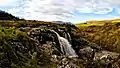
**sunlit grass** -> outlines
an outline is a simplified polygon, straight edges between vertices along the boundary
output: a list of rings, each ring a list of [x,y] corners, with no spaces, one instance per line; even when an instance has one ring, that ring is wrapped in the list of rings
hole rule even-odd
[[[96,23],[86,23],[74,24],[78,27],[82,27],[95,26],[102,26],[106,23],[100,23],[94,22]]]
[[[74,24],[78,27],[83,27],[96,26],[102,26],[107,23],[110,23],[115,24],[119,22],[120,22],[120,19],[116,19],[112,20],[107,20],[95,21],[94,20],[92,21],[83,22],[78,24]]]

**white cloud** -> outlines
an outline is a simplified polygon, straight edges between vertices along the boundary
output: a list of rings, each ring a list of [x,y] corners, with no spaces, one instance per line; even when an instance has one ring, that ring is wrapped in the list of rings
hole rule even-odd
[[[77,18],[73,15],[77,13],[75,12],[82,13],[87,13],[91,14],[89,13],[96,14],[106,14],[110,12],[112,12],[113,8],[119,7],[120,5],[120,0],[23,0],[25,1],[15,0],[17,1],[14,0],[11,1],[15,1],[10,3],[12,3],[17,4],[17,5],[13,5],[11,6],[13,7],[7,11],[17,16],[24,17],[26,19],[31,19],[46,20],[52,21],[53,20],[68,20],[73,21],[73,19]],[[17,9],[15,6],[19,5],[18,4],[20,5],[20,6],[17,7]],[[120,12],[120,10],[116,10],[119,12]],[[13,6],[14,7],[15,7],[14,9]],[[21,5],[20,4],[23,4]]]
[[[6,0],[0,0],[0,6],[6,6],[11,5],[9,4],[13,2],[14,1]]]
[[[24,4],[25,4],[23,0],[5,0],[9,2],[5,2],[5,4],[1,5],[0,6],[0,10],[3,10],[16,16],[23,18],[24,16]]]
[[[106,14],[112,11],[112,7],[111,3],[113,4],[113,1],[111,0],[30,0],[32,1],[27,1],[29,2],[25,5],[29,7],[27,8],[25,8],[25,12],[28,13],[25,17],[26,18],[30,19],[28,18],[31,16],[35,17],[34,18],[38,17],[36,18],[41,19],[45,18],[47,19],[51,17],[53,18],[53,20],[57,18],[72,18],[74,17],[73,13],[75,12],[73,11],[76,11],[80,13],[87,13],[102,14]],[[114,2],[115,5],[117,3],[115,2]]]

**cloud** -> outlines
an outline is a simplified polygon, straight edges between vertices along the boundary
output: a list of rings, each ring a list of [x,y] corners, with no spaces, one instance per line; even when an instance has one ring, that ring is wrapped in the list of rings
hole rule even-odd
[[[112,12],[113,8],[113,5],[111,4],[119,4],[118,1],[119,0],[115,0],[117,1],[115,2],[112,0],[30,0],[32,1],[27,1],[29,2],[25,5],[29,7],[25,9],[25,12],[28,13],[30,13],[26,15],[26,18],[29,18],[29,16],[33,16],[35,18],[42,19],[46,17],[47,18],[48,18],[52,17],[53,19],[53,20],[57,18],[73,18],[74,16],[75,11],[79,12],[80,13],[87,13],[102,14],[106,14],[110,12]],[[36,16],[36,14],[38,15],[40,16]]]
[[[24,18],[24,14],[22,13],[24,13],[24,9],[25,7],[24,6],[25,4],[23,0],[6,0],[6,2],[2,5],[0,5],[0,10],[3,10],[14,15],[19,17]]]
[[[13,1],[7,0],[0,0],[0,6],[10,6],[11,3],[13,3]]]
[[[23,0],[25,1],[21,0],[22,1],[18,0],[15,1],[13,0],[14,1],[13,3],[17,5],[12,5],[12,8],[9,8],[7,11],[17,16],[24,17],[25,19],[29,19],[44,20],[52,21],[53,20],[73,21],[73,19],[76,19],[76,16],[74,15],[78,15],[81,16],[78,14],[92,14],[105,15],[113,11],[113,7],[114,9],[115,7],[118,13],[119,14],[120,14],[120,10],[118,8],[120,8],[120,0]]]

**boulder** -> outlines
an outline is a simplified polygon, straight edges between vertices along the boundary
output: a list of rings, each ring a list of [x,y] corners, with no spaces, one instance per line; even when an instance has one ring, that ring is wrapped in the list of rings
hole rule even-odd
[[[78,52],[79,57],[87,61],[89,61],[93,59],[94,55],[94,50],[90,47],[86,47],[84,48],[79,50],[79,54]]]
[[[120,54],[118,53],[106,51],[102,51],[100,52],[96,52],[94,56],[94,66],[100,67],[98,66],[110,68],[119,68],[119,64]],[[118,67],[116,67],[116,66],[117,66]]]

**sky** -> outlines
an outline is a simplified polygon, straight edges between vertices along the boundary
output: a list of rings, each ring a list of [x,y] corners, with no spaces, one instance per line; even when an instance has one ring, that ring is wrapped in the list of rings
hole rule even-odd
[[[98,20],[115,19],[120,18],[120,0],[0,0],[0,10],[2,10],[12,14],[12,15],[29,20],[34,20],[51,21],[65,21],[74,23],[78,23],[90,20]]]

